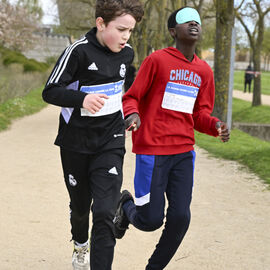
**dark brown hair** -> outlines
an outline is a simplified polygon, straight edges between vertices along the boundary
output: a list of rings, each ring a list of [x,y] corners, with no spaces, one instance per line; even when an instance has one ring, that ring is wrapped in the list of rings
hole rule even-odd
[[[96,3],[96,10],[95,17],[102,17],[103,19],[105,24],[107,24],[111,21],[115,19],[115,18],[124,14],[128,14],[132,16],[137,21],[135,22],[140,22],[142,18],[144,13],[143,6],[139,0],[97,0]]]

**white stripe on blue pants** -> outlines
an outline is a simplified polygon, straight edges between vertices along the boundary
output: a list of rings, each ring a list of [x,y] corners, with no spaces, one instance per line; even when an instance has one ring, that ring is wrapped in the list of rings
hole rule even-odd
[[[194,151],[173,155],[136,155],[136,169],[134,181],[135,191],[135,198],[136,206],[131,200],[123,205],[125,213],[132,224],[137,228],[144,231],[152,231],[161,227],[163,223],[165,203],[165,194],[168,201],[165,226],[158,244],[148,263],[146,270],[152,270],[163,269],[169,262],[175,253],[184,237],[190,222],[190,206],[192,195],[195,155]]]

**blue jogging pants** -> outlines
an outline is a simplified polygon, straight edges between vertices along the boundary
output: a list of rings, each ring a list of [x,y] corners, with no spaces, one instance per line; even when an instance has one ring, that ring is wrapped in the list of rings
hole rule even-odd
[[[194,150],[186,153],[171,155],[136,155],[136,168],[134,181],[135,193],[135,204],[131,201],[126,202],[123,206],[124,211],[130,222],[137,228],[143,231],[153,231],[159,228],[163,225],[165,205],[165,194],[167,199],[168,204],[164,229],[154,252],[149,260],[146,270],[159,270],[164,269],[176,252],[188,229],[190,221],[190,206],[192,195],[195,155]]]

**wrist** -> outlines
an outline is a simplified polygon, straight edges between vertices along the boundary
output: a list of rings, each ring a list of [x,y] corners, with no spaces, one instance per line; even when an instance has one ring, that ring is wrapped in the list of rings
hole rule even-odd
[[[217,130],[221,128],[222,121],[221,123],[221,121],[217,121],[215,125],[215,127]]]

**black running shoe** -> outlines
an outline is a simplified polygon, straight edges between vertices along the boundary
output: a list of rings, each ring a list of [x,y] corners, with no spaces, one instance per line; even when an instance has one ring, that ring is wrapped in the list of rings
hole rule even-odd
[[[130,223],[124,212],[123,207],[122,209],[123,204],[129,200],[130,200],[134,201],[132,196],[130,192],[126,190],[123,190],[121,194],[117,209],[115,216],[113,220],[114,226],[114,234],[115,238],[120,239],[124,236],[125,233],[128,228],[129,223]]]

